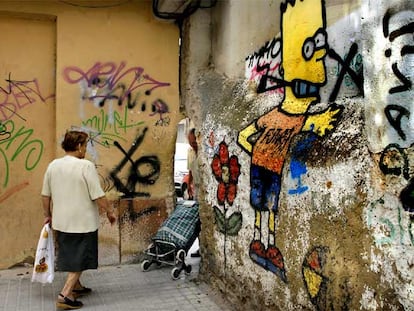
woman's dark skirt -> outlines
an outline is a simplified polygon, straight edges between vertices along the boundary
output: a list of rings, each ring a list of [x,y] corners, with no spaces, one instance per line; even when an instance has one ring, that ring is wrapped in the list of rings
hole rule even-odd
[[[98,231],[86,233],[68,233],[56,231],[57,251],[57,256],[56,267],[57,271],[74,272],[79,272],[90,269],[97,269],[98,265]]]

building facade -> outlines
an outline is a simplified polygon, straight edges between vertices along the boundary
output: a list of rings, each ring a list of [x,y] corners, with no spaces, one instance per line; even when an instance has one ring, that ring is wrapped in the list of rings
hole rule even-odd
[[[118,226],[110,227],[103,216],[100,231],[100,264],[135,263],[163,220],[174,207],[173,160],[175,142],[185,137],[179,122],[186,117],[195,126],[199,145],[199,166],[202,182],[199,191],[201,223],[201,278],[222,291],[238,310],[414,310],[414,278],[413,185],[414,167],[413,44],[414,3],[407,0],[317,0],[83,1],[66,1],[6,1],[0,3],[0,29],[4,39],[0,67],[3,78],[0,108],[0,209],[8,218],[0,224],[2,230],[0,266],[6,268],[33,257],[42,221],[40,190],[44,170],[52,159],[62,154],[59,144],[63,133],[70,128],[80,128],[90,133],[89,156],[96,164],[106,192],[118,214]]]
[[[166,215],[174,206],[173,160],[178,122],[184,118],[179,112],[178,72],[179,64],[179,30],[174,24],[155,18],[152,12],[151,1],[5,1],[0,3],[0,30],[5,41],[1,50],[0,70],[2,75],[0,113],[0,209],[8,218],[0,224],[2,235],[0,242],[0,267],[4,269],[33,258],[43,219],[40,193],[44,171],[51,160],[64,154],[60,144],[66,130],[73,128],[89,132],[88,157],[96,164],[105,192],[118,213],[118,225],[111,228],[103,216],[100,231],[100,264],[116,264],[138,260],[137,255],[144,249]]]
[[[220,288],[235,305],[235,310],[414,310],[413,169],[414,110],[413,99],[413,36],[414,6],[413,1],[327,0],[241,1],[218,1],[212,9],[199,9],[184,22],[181,75],[182,103],[199,132],[199,142],[202,147],[203,193],[201,207],[202,229],[201,242],[203,275],[205,280]]]

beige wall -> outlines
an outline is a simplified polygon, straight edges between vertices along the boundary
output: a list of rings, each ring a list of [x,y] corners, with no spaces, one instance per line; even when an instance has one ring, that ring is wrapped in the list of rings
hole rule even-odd
[[[46,166],[54,157],[61,156],[60,139],[67,128],[80,127],[88,131],[93,139],[88,146],[89,156],[96,164],[106,192],[119,212],[119,226],[109,228],[103,217],[101,232],[101,263],[115,263],[133,260],[139,251],[143,249],[173,204],[174,196],[172,159],[175,145],[177,123],[183,118],[178,111],[178,29],[174,24],[155,19],[151,13],[151,1],[132,1],[122,5],[117,1],[105,2],[107,7],[99,7],[103,2],[89,1],[77,1],[70,5],[57,1],[13,2],[0,2],[0,30],[3,40],[0,56],[1,89],[0,116],[0,210],[8,219],[0,223],[0,229],[3,234],[0,244],[0,268],[6,268],[33,255],[43,220],[40,198],[41,183]]]
[[[55,125],[55,82],[54,78],[55,64],[56,31],[55,22],[51,19],[42,18],[38,19],[17,17],[12,15],[3,15],[0,20],[0,29],[5,43],[0,53],[0,70],[2,78],[1,87],[1,104],[0,173],[0,204],[1,212],[8,217],[0,225],[3,235],[0,243],[1,251],[0,265],[4,267],[22,257],[29,256],[35,240],[39,234],[38,229],[41,225],[41,214],[39,193],[42,180],[41,172],[45,170],[48,161],[54,156],[55,135],[54,131]]]

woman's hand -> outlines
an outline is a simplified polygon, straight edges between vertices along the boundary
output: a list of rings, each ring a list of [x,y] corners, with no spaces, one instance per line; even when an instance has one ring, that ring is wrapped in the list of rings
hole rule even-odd
[[[48,216],[44,218],[44,224],[43,222],[44,225],[48,223],[49,223],[51,227],[52,217],[50,216]]]
[[[109,221],[112,226],[116,221],[116,217],[113,211],[108,211],[106,214]]]
[[[105,196],[104,196],[95,200],[98,206],[101,211],[106,211],[106,215],[111,225],[113,225],[116,221],[116,217],[114,213],[114,211],[112,207],[110,207],[109,202]]]

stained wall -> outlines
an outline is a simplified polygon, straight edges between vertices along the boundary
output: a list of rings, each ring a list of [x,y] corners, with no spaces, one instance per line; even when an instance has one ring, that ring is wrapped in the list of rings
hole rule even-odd
[[[413,189],[408,186],[414,175],[413,167],[413,35],[414,7],[412,1],[355,1],[288,0],[254,2],[260,9],[249,12],[250,1],[219,1],[211,11],[200,10],[185,22],[184,46],[190,47],[184,56],[182,81],[184,90],[183,103],[197,128],[201,148],[200,167],[202,171],[201,233],[202,277],[218,288],[233,302],[236,310],[414,310],[414,290]],[[191,47],[210,42],[210,53],[194,54]],[[202,61],[209,61],[207,68]]]

